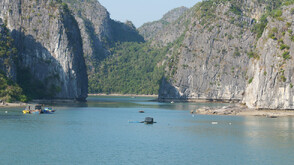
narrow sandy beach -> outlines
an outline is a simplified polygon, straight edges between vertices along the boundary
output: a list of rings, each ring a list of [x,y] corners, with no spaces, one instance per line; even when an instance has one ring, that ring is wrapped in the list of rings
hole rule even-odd
[[[11,107],[24,107],[28,104],[26,103],[11,103],[1,102],[0,104],[0,108]]]

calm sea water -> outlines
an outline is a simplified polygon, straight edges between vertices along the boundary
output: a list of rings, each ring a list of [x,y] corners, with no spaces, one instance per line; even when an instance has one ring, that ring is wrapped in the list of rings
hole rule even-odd
[[[44,164],[49,165],[60,164],[64,165],[79,164],[118,165],[122,164],[131,165],[157,164],[162,165],[189,165],[202,164],[207,165],[211,164],[240,165],[262,164],[266,165],[275,164],[294,164],[294,118],[282,118],[272,119],[260,117],[205,116],[201,115],[192,116],[188,111],[203,106],[223,106],[219,104],[177,103],[173,104],[152,102],[147,98],[113,97],[90,97],[87,104],[55,105],[56,113],[51,115],[23,115],[20,108],[0,109],[0,164],[6,165],[25,164]],[[131,123],[127,121],[141,121],[148,116],[153,117],[158,122],[153,125]],[[143,114],[137,112],[144,109]],[[212,122],[219,122],[215,126]]]

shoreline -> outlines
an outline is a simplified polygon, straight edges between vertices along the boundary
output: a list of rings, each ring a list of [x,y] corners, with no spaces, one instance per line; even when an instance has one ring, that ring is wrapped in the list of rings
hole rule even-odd
[[[141,94],[143,95],[131,94],[111,94],[100,93],[96,94],[88,94],[88,96],[119,96],[134,97],[156,97],[157,99],[158,95],[145,95]]]
[[[27,103],[20,103],[22,102],[15,103],[11,103],[1,102],[0,104],[0,108],[6,108],[21,107],[25,107],[29,104]]]
[[[157,101],[160,102],[181,102],[186,103],[184,102],[191,103],[232,103],[230,104],[237,103],[238,103],[242,100],[236,99],[215,99],[199,98],[158,98]]]
[[[33,100],[27,103],[21,102],[7,103],[9,102],[0,102],[0,108],[5,108],[22,107],[26,107],[27,105],[42,104],[47,105],[59,103],[76,103],[80,101],[65,99],[61,99],[49,100],[43,99],[41,100]]]
[[[271,118],[284,117],[294,117],[294,110],[290,110],[264,109],[261,110],[257,109],[250,109],[245,106],[238,104],[236,105],[230,106],[226,106],[219,108],[207,108],[209,107],[200,108],[196,110],[190,110],[191,114],[208,115],[228,116],[255,116]]]
[[[271,118],[284,117],[294,117],[294,110],[290,110],[266,109],[250,109],[243,105],[238,103],[236,104],[232,104],[230,105],[217,108],[205,107],[190,111],[191,114],[206,115],[231,116],[255,116]],[[28,103],[24,103],[20,102],[12,103],[1,102],[0,104],[0,108],[25,107],[30,104],[37,104],[43,101],[48,102],[46,103],[51,102],[49,103],[56,102],[71,103],[74,101],[64,100],[32,100],[34,101]],[[125,94],[126,95],[120,94],[89,94],[89,96],[118,96],[139,97],[157,97],[157,95],[145,95]],[[202,100],[198,102],[203,102],[203,100]],[[157,101],[159,100],[155,100],[153,101]]]

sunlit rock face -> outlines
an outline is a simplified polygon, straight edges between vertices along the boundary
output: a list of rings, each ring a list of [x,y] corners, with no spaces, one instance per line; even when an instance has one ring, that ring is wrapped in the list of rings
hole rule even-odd
[[[293,78],[294,70],[294,63],[293,54],[294,50],[293,41],[293,36],[292,31],[294,30],[294,26],[292,25],[294,18],[293,10],[294,6],[290,6],[286,6],[282,8],[282,14],[280,17],[276,18],[269,17],[267,26],[261,38],[258,40],[256,48],[256,53],[261,56],[258,59],[250,61],[250,66],[248,72],[248,77],[253,81],[247,85],[247,86],[243,102],[249,107],[253,108],[268,109],[294,109],[293,102],[294,91],[293,86],[294,82]]]
[[[294,109],[293,102],[293,56],[293,17],[294,5],[279,7],[279,12],[272,16],[267,16],[267,24],[263,32],[258,36],[254,29],[261,17],[267,10],[270,4],[263,2],[253,0],[233,1],[207,1],[196,5],[187,12],[173,25],[169,25],[168,29],[174,29],[171,27],[186,27],[172,32],[164,30],[166,35],[156,40],[164,42],[166,37],[180,35],[164,45],[170,45],[170,50],[164,62],[167,64],[167,73],[161,84],[159,92],[159,99],[163,100],[167,99],[198,100],[217,100],[232,101],[234,100],[242,102],[250,108],[271,109]]]

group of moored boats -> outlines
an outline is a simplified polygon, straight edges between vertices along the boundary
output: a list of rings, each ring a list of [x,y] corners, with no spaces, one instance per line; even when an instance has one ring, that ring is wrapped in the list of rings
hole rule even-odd
[[[46,107],[43,109],[41,105],[28,105],[24,111],[23,109],[23,114],[42,114],[40,113],[45,114],[51,114],[55,112],[56,110],[51,109],[53,108]]]

